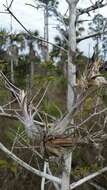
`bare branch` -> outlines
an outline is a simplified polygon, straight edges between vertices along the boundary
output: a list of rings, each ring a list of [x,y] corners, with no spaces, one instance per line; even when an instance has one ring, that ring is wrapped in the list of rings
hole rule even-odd
[[[89,184],[96,188],[98,190],[107,190],[96,183],[94,182],[90,182]]]
[[[45,190],[45,177],[42,177],[41,186],[41,190]],[[44,172],[43,170],[45,176],[46,173],[47,165],[47,164],[46,160],[44,163]]]
[[[37,9],[45,7],[44,6],[42,3],[42,5],[38,5],[36,6],[28,3],[24,4],[27,5]]]
[[[50,174],[44,174],[44,172],[42,172],[34,168],[19,158],[5,147],[1,142],[0,144],[0,149],[4,152],[18,164],[22,166],[22,167],[26,169],[32,173],[37,175],[41,177],[46,177],[44,178],[51,180],[49,181],[53,181],[59,184],[61,184],[61,179],[57,177],[49,175]]]
[[[4,5],[4,6],[9,13],[20,25],[29,35],[35,39],[45,42],[60,49],[67,53],[68,51],[64,48],[55,44],[51,42],[47,41],[44,39],[40,37],[37,37],[30,32],[19,20],[13,13],[9,8],[10,7],[8,7]]]
[[[71,184],[70,186],[70,190],[75,189],[77,187],[78,187],[83,184],[91,180],[99,175],[100,175],[105,172],[107,172],[107,167],[103,167],[105,168],[101,169],[98,171],[92,174],[88,175],[88,176],[83,178],[78,181]]]
[[[14,148],[19,136],[19,131],[20,127],[17,128],[19,129],[17,129],[15,137],[12,145],[11,152],[13,152]]]
[[[0,113],[0,116],[9,118],[13,119],[18,120],[18,117],[16,115],[5,113]]]
[[[81,98],[78,99],[74,106],[72,106],[71,111],[70,109],[69,113],[66,114],[61,120],[57,122],[57,124],[54,128],[50,129],[51,133],[53,133],[53,135],[56,134],[63,134],[66,129],[67,129],[67,126],[70,122],[71,124],[73,114],[77,108],[77,107],[81,105],[89,95],[96,91],[96,88],[93,89],[89,91],[91,92],[89,92],[85,95],[86,96],[81,99]]]
[[[0,14],[10,14],[7,12],[0,12]]]
[[[99,31],[99,32],[92,34],[79,38],[77,38],[77,43],[78,43],[84,40],[95,37],[96,36],[100,36],[105,33],[107,33],[107,31]]]
[[[44,98],[49,87],[50,83],[51,82],[49,82],[41,98],[35,108],[35,111],[32,116],[34,119],[34,117],[37,112],[37,110]]]
[[[27,142],[26,141],[23,136],[22,134],[23,133],[19,134],[18,135],[17,141],[20,143],[21,147],[19,148],[23,148],[30,149],[33,153],[34,154],[36,155],[43,160],[44,160],[43,156],[35,149],[36,147],[36,146],[32,146]],[[20,139],[24,141],[23,142],[28,146],[24,146],[23,143],[20,142]],[[16,136],[16,133],[15,134]],[[37,146],[37,147],[38,147],[39,146]],[[15,146],[15,148],[16,148],[16,147]],[[17,146],[17,148],[18,148],[18,147]]]
[[[16,98],[6,104],[1,106],[4,108],[3,109],[10,105],[12,105],[16,100]]]
[[[39,128],[40,126],[36,124],[34,124],[33,117],[33,113],[35,113],[35,112],[34,108],[30,105],[28,107],[27,97],[26,93],[22,90],[13,85],[6,77],[1,71],[0,74],[2,78],[5,83],[7,89],[12,93],[13,93],[16,98],[17,101],[19,106],[22,113],[20,113],[16,111],[15,113],[15,117],[17,117],[21,123],[23,123],[25,127],[25,129],[27,133],[30,138],[33,138],[34,135],[38,134],[39,131],[40,133],[40,128]],[[37,114],[37,110],[36,108],[36,112]],[[4,115],[3,113],[0,114]],[[9,115],[9,116],[13,117],[10,115]],[[8,117],[8,114],[7,115]]]
[[[104,108],[104,109],[98,112],[95,112],[92,114],[81,123],[77,126],[75,127],[77,128],[81,127],[83,125],[87,122],[94,117],[103,113],[107,111],[107,108]]]
[[[15,0],[11,0],[10,5],[8,6],[9,10],[11,8],[14,1]]]
[[[86,8],[82,9],[78,9],[77,13],[77,17],[78,17],[83,14],[89,14],[89,12],[93,11],[99,8],[102,8],[107,5],[107,1],[106,3],[103,3],[103,1],[98,1],[100,0],[96,1],[97,2],[93,5],[85,9]]]
[[[68,32],[67,26],[64,20],[64,16],[57,10],[56,11],[55,7],[52,7],[54,13],[58,20],[58,22],[59,20],[61,24],[62,23],[65,28],[66,32]]]
[[[60,190],[58,184],[53,181],[53,184],[56,190]],[[52,175],[52,173],[49,167],[49,163],[47,163],[47,170],[50,175]]]

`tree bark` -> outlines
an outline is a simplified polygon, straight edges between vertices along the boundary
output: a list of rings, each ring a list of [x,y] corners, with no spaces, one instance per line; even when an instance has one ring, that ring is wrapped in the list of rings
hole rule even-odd
[[[11,82],[14,83],[14,62],[12,57],[11,60]]]
[[[76,46],[76,30],[75,26],[76,16],[76,3],[74,1],[70,1],[72,2],[69,5],[69,42],[68,47],[69,45],[68,60],[68,84],[67,101],[67,106],[68,112],[70,111],[72,106],[74,105],[75,101],[75,94],[76,78],[76,67],[74,63],[75,62]]]
[[[31,96],[31,90],[33,86],[33,82],[34,72],[34,63],[35,62],[31,61],[30,66],[30,82],[29,80],[30,84],[30,88],[29,86],[30,90],[29,88],[30,94]]]
[[[67,108],[69,113],[71,109],[75,103],[75,98],[76,100],[75,94],[76,76],[76,67],[74,63],[76,51],[76,30],[75,26],[76,18],[76,9],[77,1],[75,0],[67,0],[67,2],[69,5],[69,41],[68,48],[69,46],[68,55],[68,83],[67,100]],[[71,169],[72,159],[72,152],[65,152],[64,158],[65,166],[64,171],[63,169],[62,180],[62,185],[61,190],[69,190],[70,180]]]
[[[49,54],[48,43],[49,37],[49,33],[48,29],[49,31],[48,26],[48,5],[46,5],[44,11],[44,39],[46,40],[44,48],[45,56],[44,58],[46,62],[47,61],[49,60]]]
[[[64,155],[64,163],[65,161],[64,165],[64,169],[62,175],[62,179],[61,190],[69,190],[70,182],[70,176],[71,170],[72,156],[72,152],[68,152],[66,151]]]
[[[41,186],[41,190],[45,190],[45,177],[42,177]],[[47,162],[45,160],[44,165],[44,170],[43,173],[44,171],[44,176],[45,176],[47,168]]]

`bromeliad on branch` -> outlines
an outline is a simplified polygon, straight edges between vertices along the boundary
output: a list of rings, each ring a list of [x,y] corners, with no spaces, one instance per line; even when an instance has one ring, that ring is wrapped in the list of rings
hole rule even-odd
[[[34,106],[31,98],[31,101],[28,101],[27,93],[23,90],[20,89],[11,83],[3,73],[1,70],[0,75],[0,76],[4,83],[5,83],[5,87],[14,95],[15,99],[8,103],[4,106],[0,106],[0,116],[2,116],[17,119],[23,124],[26,132],[29,139],[33,140],[35,149],[37,148],[38,155],[42,155],[41,157],[46,156],[44,157],[56,156],[60,157],[64,155],[65,151],[74,150],[75,147],[85,143],[85,144],[89,143],[90,139],[87,135],[88,133],[85,133],[86,135],[84,138],[79,135],[78,134],[79,126],[80,127],[90,119],[95,116],[102,113],[102,112],[94,113],[88,118],[84,121],[82,123],[80,126],[78,124],[76,127],[75,123],[71,124],[72,118],[77,111],[78,113],[78,106],[80,106],[84,101],[87,97],[86,95],[84,99],[78,100],[77,98],[77,101],[73,107],[71,108],[70,112],[65,115],[64,117],[52,122],[53,123],[46,124],[44,120],[40,121],[37,116],[38,116],[39,110],[39,106],[42,100],[44,95],[42,97],[39,101],[39,103],[35,106]],[[18,105],[18,109],[12,108],[14,109],[8,109],[8,107],[11,103],[11,107],[14,102],[16,102],[17,100],[17,105],[15,104],[16,108]],[[96,66],[94,70],[94,67],[93,69],[92,78],[93,76],[93,72],[94,74],[97,70]],[[46,88],[44,93],[45,94],[46,92]],[[104,108],[103,112],[106,111]],[[47,127],[50,126],[52,127]],[[92,136],[91,139],[93,138]]]
[[[79,87],[82,89],[84,89],[84,90],[89,88],[90,87],[94,86],[101,87],[105,85],[107,85],[107,81],[105,77],[100,73],[100,69],[102,66],[101,60],[100,59],[96,59],[94,62],[92,61],[86,66],[86,70],[85,71],[82,75],[80,79],[78,80],[77,85]]]

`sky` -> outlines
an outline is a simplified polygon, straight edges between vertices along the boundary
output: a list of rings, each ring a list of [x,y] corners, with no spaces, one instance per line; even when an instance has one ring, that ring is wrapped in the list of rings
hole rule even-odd
[[[33,3],[34,5],[34,0],[14,0],[14,2],[12,6],[12,10],[15,15],[24,25],[27,29],[32,30],[38,30],[41,36],[43,36],[44,31],[43,24],[43,10],[41,9],[37,10],[25,4],[28,3]],[[11,23],[11,19],[10,15],[6,14],[0,14],[0,28],[5,28],[10,32],[11,32],[10,23]],[[55,27],[57,22],[56,23],[56,19],[51,17],[49,23],[49,41],[53,42],[54,37],[58,34],[58,32]],[[92,47],[92,40],[90,39],[83,42],[81,42],[79,46],[83,52],[87,55],[91,54],[93,48]],[[12,32],[22,31],[23,30],[21,26],[13,19],[12,20]],[[66,12],[67,8],[67,4],[65,0],[61,0],[59,6],[59,11],[63,14]],[[90,0],[85,0],[80,0],[80,2],[78,6],[86,7],[90,5]],[[107,7],[104,8],[96,11],[98,12],[96,13],[100,13],[107,17]],[[6,6],[6,0],[0,0],[0,12],[5,10],[5,7],[2,5],[5,4]],[[8,4],[12,1],[11,0],[7,0]],[[87,32],[87,24],[83,25],[85,26]],[[96,0],[91,0],[92,1],[94,2]],[[86,15],[83,17],[86,18]],[[85,33],[84,34],[85,36]]]

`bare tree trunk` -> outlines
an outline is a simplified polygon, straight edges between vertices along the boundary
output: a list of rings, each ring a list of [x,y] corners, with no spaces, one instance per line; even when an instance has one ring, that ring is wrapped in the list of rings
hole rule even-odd
[[[76,97],[75,98],[76,93],[75,95],[76,76],[76,66],[74,64],[75,57],[76,51],[76,30],[75,26],[76,16],[76,9],[77,1],[75,0],[67,0],[67,2],[69,5],[69,42],[68,47],[69,45],[68,56],[68,84],[67,101],[67,106],[68,112],[70,111],[72,106],[74,105]],[[64,171],[63,169],[62,181],[62,185],[61,190],[69,190],[70,180],[71,169],[72,159],[72,152],[65,152],[64,158],[65,166]]]
[[[44,10],[44,38],[47,42],[46,41],[44,46],[45,58],[44,56],[45,61],[48,61],[49,59],[49,54],[48,43],[47,43],[49,39],[47,38],[49,38],[48,25],[48,6],[47,4]]]
[[[69,44],[68,60],[68,86],[67,101],[67,105],[68,111],[70,111],[72,106],[74,105],[76,97],[75,98],[76,93],[75,95],[76,78],[76,69],[75,62],[76,46],[76,30],[75,26],[76,16],[76,4],[75,0],[71,0],[69,4],[69,42],[68,46]]]
[[[45,177],[42,177],[41,186],[41,190],[45,190]],[[45,160],[44,165],[44,176],[45,176],[47,168],[47,162]]]
[[[11,60],[11,82],[14,83],[14,62],[12,57]]]
[[[61,190],[69,190],[70,180],[71,168],[72,156],[72,152],[68,152],[66,151],[64,155],[64,163],[65,161],[64,165],[64,169],[62,175],[62,179]]]
[[[29,87],[31,91],[32,85],[33,87],[33,83],[34,71],[34,65],[33,61],[31,61],[30,66],[30,87]]]
[[[35,62],[31,61],[31,76],[33,80],[34,72],[34,63]]]

